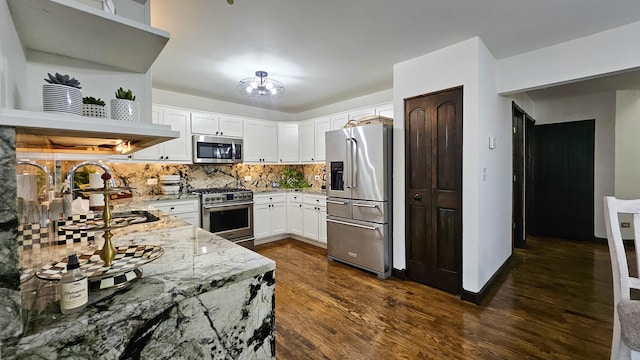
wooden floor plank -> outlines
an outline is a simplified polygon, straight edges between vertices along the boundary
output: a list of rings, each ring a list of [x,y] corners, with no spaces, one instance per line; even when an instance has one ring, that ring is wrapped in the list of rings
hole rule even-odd
[[[608,249],[605,243],[529,237],[527,250],[516,250],[510,263],[481,306],[462,301],[457,297],[411,281],[395,279],[380,280],[373,274],[336,262],[328,261],[325,250],[290,239],[258,246],[255,251],[276,261],[276,353],[278,359],[603,359],[609,358],[612,329],[612,283]]]

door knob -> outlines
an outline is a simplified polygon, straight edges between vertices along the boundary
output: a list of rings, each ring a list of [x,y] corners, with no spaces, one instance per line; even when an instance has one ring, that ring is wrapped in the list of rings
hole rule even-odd
[[[414,200],[418,201],[422,200],[422,196],[419,194],[415,194],[413,197]]]

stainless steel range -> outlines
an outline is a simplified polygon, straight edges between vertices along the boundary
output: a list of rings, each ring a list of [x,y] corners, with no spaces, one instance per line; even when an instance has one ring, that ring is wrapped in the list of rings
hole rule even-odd
[[[192,192],[200,194],[201,199],[201,220],[202,228],[210,232],[248,248],[253,249],[254,244],[253,191],[239,188],[208,188],[195,190]]]

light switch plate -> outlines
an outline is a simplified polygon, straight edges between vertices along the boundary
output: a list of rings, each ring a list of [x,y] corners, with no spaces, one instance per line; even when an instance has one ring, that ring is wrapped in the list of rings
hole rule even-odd
[[[147,181],[147,185],[157,185],[158,183],[158,179],[156,178],[148,178]]]
[[[252,179],[252,177],[248,175],[246,176],[244,176],[244,181],[251,181]]]

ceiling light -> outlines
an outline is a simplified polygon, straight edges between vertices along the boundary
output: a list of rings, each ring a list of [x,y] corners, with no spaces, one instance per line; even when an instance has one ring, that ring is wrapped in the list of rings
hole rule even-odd
[[[267,78],[268,73],[264,71],[256,71],[255,73],[256,77],[247,78],[240,81],[238,87],[239,92],[243,95],[254,96],[283,96],[285,91],[284,85],[279,81]]]

